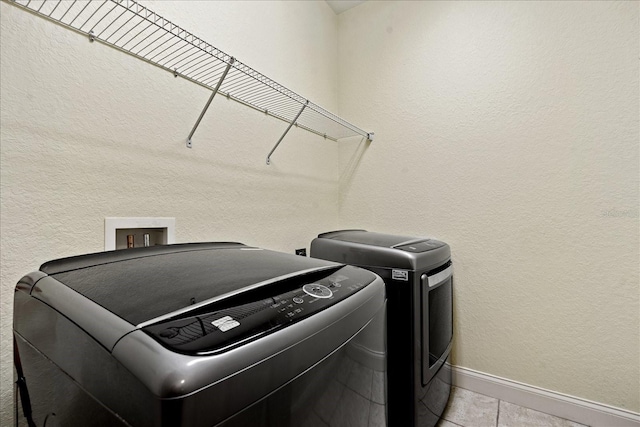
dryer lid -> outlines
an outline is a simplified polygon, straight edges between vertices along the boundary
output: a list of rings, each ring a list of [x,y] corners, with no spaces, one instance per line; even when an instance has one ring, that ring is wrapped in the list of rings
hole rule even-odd
[[[385,247],[389,248],[406,243],[412,242],[417,240],[416,237],[412,237],[386,234],[374,232],[370,232],[365,230],[341,230],[339,231],[328,232],[319,235],[318,238],[325,238],[340,241],[363,244],[365,245]]]
[[[440,265],[450,259],[450,248],[446,243],[432,238],[424,237],[412,237],[371,232],[364,230],[340,230],[321,234],[311,242],[311,257],[323,259],[370,268],[391,269],[405,269],[426,272]]]
[[[437,240],[426,237],[421,238],[372,232],[364,230],[343,230],[320,234],[317,238],[324,238],[338,241],[361,244],[365,245],[399,249],[404,251],[416,253],[424,252],[439,248],[445,245],[445,243]]]

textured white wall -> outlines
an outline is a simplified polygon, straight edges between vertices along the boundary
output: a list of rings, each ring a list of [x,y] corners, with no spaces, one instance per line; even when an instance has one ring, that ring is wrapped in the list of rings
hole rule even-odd
[[[185,149],[185,140],[211,92],[126,55],[2,2],[0,6],[1,75],[1,250],[1,425],[12,424],[12,380],[11,337],[13,289],[18,279],[51,258],[104,250],[104,218],[111,216],[175,216],[177,242],[229,240],[290,252],[295,248],[306,247],[317,232],[338,227],[338,144],[294,127],[272,157],[272,166],[266,166],[265,158],[287,124],[222,97],[216,97],[194,137],[194,149]],[[337,17],[325,2],[179,2],[157,1],[143,4],[286,86],[334,111],[337,106]]]
[[[373,144],[351,140],[340,145],[340,166],[337,145],[294,127],[275,154],[273,167],[264,166],[264,158],[285,127],[283,123],[220,97],[215,100],[195,136],[193,150],[184,149],[184,140],[209,95],[204,89],[0,2],[0,155],[1,425],[10,423],[12,392],[11,332],[13,287],[20,276],[55,257],[102,250],[105,216],[176,216],[178,241],[231,240],[288,251],[306,246],[315,234],[341,226],[438,237],[452,244],[456,266],[456,364],[639,412],[640,363],[638,185],[639,168],[638,3],[598,2],[464,2],[368,2],[339,16],[340,47],[337,51],[338,21],[324,2],[156,2],[143,3],[264,73],[364,127],[377,133]]]
[[[371,145],[355,142],[341,145],[340,226],[361,227],[377,231],[436,236],[451,244],[456,270],[454,363],[503,377],[640,412],[639,146],[639,2],[385,2],[371,1],[339,15],[340,114],[375,131],[376,139]]]

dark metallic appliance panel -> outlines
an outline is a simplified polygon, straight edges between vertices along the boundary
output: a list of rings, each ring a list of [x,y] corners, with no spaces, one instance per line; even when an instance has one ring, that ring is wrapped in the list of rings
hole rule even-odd
[[[342,267],[299,276],[271,285],[212,303],[185,317],[173,318],[147,326],[141,329],[170,349],[188,354],[208,354],[222,351],[275,331],[313,315],[347,298],[371,282],[372,276],[365,270]],[[334,274],[326,275],[336,270]]]
[[[310,408],[324,395],[348,383],[325,382],[327,387],[312,387],[313,378],[330,379],[325,367],[356,359],[381,379],[383,390],[386,361],[383,339],[385,295],[383,282],[371,272],[353,267],[289,255],[290,263],[271,252],[234,244],[164,247],[74,258],[45,264],[41,270],[23,278],[16,288],[14,311],[14,330],[30,388],[36,424],[63,425],[83,424],[153,426],[210,426],[222,423],[226,426],[253,426],[256,414],[271,413],[264,426],[300,426],[302,420],[292,416],[295,404]],[[197,271],[200,261],[211,274],[202,304],[170,306],[175,312],[156,311],[157,319],[138,327],[113,313],[122,307],[97,292],[83,289],[81,281],[94,268],[112,269],[114,283],[126,278],[115,272],[122,263],[141,262],[141,267],[153,272],[151,278],[161,280],[157,266],[174,262],[180,265],[187,253],[198,258],[199,263],[186,263]],[[173,342],[166,330],[194,321],[210,324],[186,344]],[[212,265],[223,271],[230,267],[225,263],[236,256],[249,264],[236,263],[236,276],[223,281],[224,290],[215,289],[215,278],[226,277],[207,269]],[[173,292],[167,279],[164,285],[154,288],[153,282],[137,284],[158,295],[145,295],[140,304],[159,299]],[[367,404],[372,416],[385,412],[385,396],[379,394]],[[187,292],[206,275],[182,270]],[[350,414],[363,408],[347,404],[333,408],[336,413]],[[252,262],[262,266],[259,273],[251,272]],[[300,412],[297,407],[295,414],[316,417],[317,413]],[[288,408],[292,411],[278,418],[279,409]],[[64,277],[74,282],[75,290],[62,281]],[[112,285],[104,272],[103,285],[108,288]],[[55,387],[64,392],[64,396],[51,392]],[[247,279],[260,281],[249,285]],[[211,251],[209,259],[203,251]]]
[[[447,244],[436,239],[389,235],[369,232],[365,230],[344,230],[320,234],[311,244],[312,257],[372,269],[388,270],[387,274],[391,274],[391,269],[404,269],[418,271],[428,271],[438,267],[449,260],[451,256],[450,248]]]
[[[318,258],[357,266],[371,270],[384,279],[387,293],[387,339],[389,400],[388,405],[388,421],[390,426],[401,425],[420,427],[434,427],[447,402],[451,385],[451,372],[446,362],[450,352],[453,334],[452,323],[452,271],[450,247],[445,243],[431,238],[420,238],[369,232],[365,230],[341,230],[322,234],[311,242],[311,256]]]

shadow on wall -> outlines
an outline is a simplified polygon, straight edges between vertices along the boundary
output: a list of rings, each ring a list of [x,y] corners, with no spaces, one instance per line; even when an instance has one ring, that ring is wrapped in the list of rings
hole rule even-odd
[[[159,166],[164,167],[164,176],[177,180],[188,179],[191,185],[204,185],[204,182],[184,177],[201,176],[212,176],[212,170],[220,172],[217,176],[229,180],[221,184],[252,189],[266,177],[280,180],[284,173],[292,184],[305,182],[316,185],[320,184],[331,185],[333,179],[319,177],[293,170],[283,161],[281,166],[272,160],[271,166],[265,166],[263,154],[267,153],[267,146],[253,158],[242,164],[227,154],[225,158],[216,154],[217,148],[206,138],[200,139],[201,146],[196,150],[191,150],[185,147],[185,139],[164,139],[155,144],[136,144],[135,140],[88,133],[74,133],[68,130],[51,129],[42,124],[34,123],[28,127],[32,132],[41,137],[36,148],[43,151],[54,165],[72,167],[76,170],[86,168],[85,176],[93,176],[107,171],[111,176],[128,176],[132,181],[136,177],[145,180],[156,180]],[[25,138],[29,139],[26,125],[12,121],[13,128],[17,132],[24,132]],[[250,184],[244,184],[236,178],[240,175],[250,178]],[[206,186],[200,192],[211,187]]]
[[[371,143],[371,141],[364,137],[362,137],[354,148],[348,161],[340,169],[339,181],[342,193],[350,187],[353,177],[358,169],[360,162]],[[354,145],[344,141],[343,146],[350,146]]]

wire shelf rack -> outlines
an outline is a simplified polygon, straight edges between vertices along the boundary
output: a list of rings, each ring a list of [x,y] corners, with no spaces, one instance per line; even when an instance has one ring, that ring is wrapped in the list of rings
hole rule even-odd
[[[191,147],[191,138],[215,95],[219,94],[289,123],[289,126],[267,157],[267,164],[271,163],[270,156],[293,125],[335,141],[347,137],[359,135],[373,141],[373,133],[365,131],[281,85],[198,37],[136,2],[132,0],[2,0],[84,35],[91,41],[98,41],[137,58],[212,90],[212,94],[187,139],[187,147]]]

